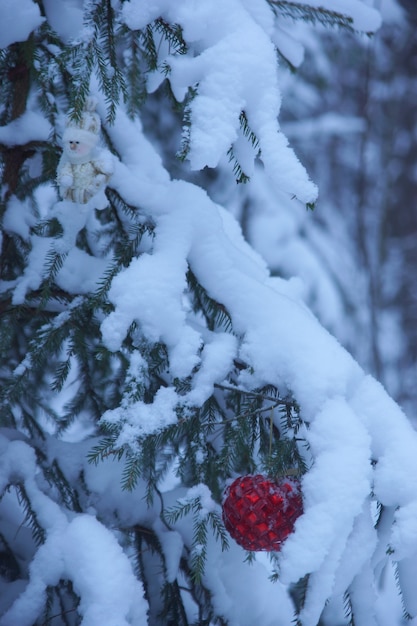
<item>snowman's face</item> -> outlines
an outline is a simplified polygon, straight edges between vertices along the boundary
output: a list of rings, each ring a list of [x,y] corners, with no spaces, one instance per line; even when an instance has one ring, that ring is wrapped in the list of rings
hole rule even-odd
[[[87,155],[91,150],[91,145],[78,140],[72,140],[70,139],[66,142],[67,152],[70,157],[72,155],[76,157],[83,157]]]

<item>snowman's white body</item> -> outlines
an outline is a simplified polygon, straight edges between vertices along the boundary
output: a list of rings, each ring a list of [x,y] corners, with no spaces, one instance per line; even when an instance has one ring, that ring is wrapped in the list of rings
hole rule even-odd
[[[66,200],[83,204],[87,203],[97,192],[104,187],[109,179],[112,172],[112,164],[108,154],[103,151],[101,153],[94,148],[92,149],[84,144],[78,144],[74,149],[64,144],[64,151],[58,166],[57,176],[57,180],[61,197]]]
[[[95,106],[94,100],[90,99],[87,103],[87,108],[79,125],[75,125],[70,120],[63,135],[63,152],[57,170],[57,182],[62,199],[81,204],[85,204],[106,185],[113,171],[113,163],[111,155],[107,150],[98,148],[100,121],[94,110]]]

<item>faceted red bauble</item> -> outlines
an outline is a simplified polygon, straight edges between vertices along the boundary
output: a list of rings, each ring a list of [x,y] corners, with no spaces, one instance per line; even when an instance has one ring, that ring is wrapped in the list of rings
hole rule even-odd
[[[236,479],[231,485],[226,488],[222,514],[225,527],[236,542],[245,549],[249,551],[279,551],[286,538],[292,533],[296,519],[303,513],[303,505],[299,481],[291,478],[284,478],[275,482],[262,475],[248,475]]]

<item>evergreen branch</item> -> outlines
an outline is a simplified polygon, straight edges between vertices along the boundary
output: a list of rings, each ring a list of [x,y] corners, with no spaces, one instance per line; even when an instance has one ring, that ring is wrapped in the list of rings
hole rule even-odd
[[[65,323],[61,326],[54,326],[54,324],[49,324],[40,328],[30,343],[28,351],[25,357],[14,371],[8,382],[4,385],[0,392],[0,401],[3,403],[9,403],[13,404],[26,396],[28,392],[27,383],[31,378],[34,371],[40,372],[47,359],[59,352],[66,337],[66,332]]]
[[[170,525],[174,525],[181,519],[191,513],[196,505],[195,500],[191,500],[189,501],[182,501],[175,505],[175,506],[165,510],[164,513],[164,518]]]
[[[346,619],[348,619],[349,623],[349,626],[355,626],[354,615],[353,607],[352,606],[352,602],[349,590],[346,590],[343,596],[343,599],[344,611]]]
[[[71,370],[71,355],[64,361],[62,361],[57,365],[52,382],[50,384],[52,391],[57,392],[62,390],[66,381]]]
[[[284,65],[287,67],[291,74],[295,74],[296,73],[298,68],[292,63],[278,47],[276,47],[276,52],[278,60],[278,64],[279,66]]]
[[[49,251],[46,257],[44,271],[46,278],[41,287],[40,295],[41,295],[39,307],[43,309],[48,301],[51,300],[54,281],[58,273],[62,268],[65,260],[68,254],[67,252],[62,253],[57,251],[52,247]]]
[[[232,417],[223,419],[222,421],[217,421],[215,425],[224,425],[235,421],[242,420],[259,416],[266,412],[270,412],[273,409],[281,406],[282,405],[281,401],[274,404],[265,407],[261,407],[253,409],[248,409],[246,412],[235,415]]]
[[[68,115],[71,120],[76,123],[80,123],[86,102],[90,94],[90,83],[95,61],[93,44],[91,42],[86,45],[82,44],[73,47],[65,55],[63,59],[63,64],[70,73],[70,80],[69,84],[70,90],[70,98],[71,106]]]
[[[49,585],[46,589],[46,599],[44,607],[43,616],[43,623],[46,624],[48,623],[48,619],[53,607],[55,596],[55,588]]]
[[[320,24],[327,27],[338,26],[353,31],[353,18],[338,12],[321,7],[313,7],[310,5],[297,2],[293,2],[285,0],[267,0],[274,11],[277,15],[295,20],[303,20],[311,23],[315,25]]]
[[[158,388],[161,386],[161,382],[160,375],[169,368],[168,352],[164,343],[158,342],[153,345],[146,356],[149,358],[149,368],[150,376],[154,378],[158,378],[159,383]]]
[[[99,308],[108,308],[105,305],[105,299],[108,292],[111,286],[114,277],[119,273],[120,269],[120,264],[117,262],[115,262],[107,269],[99,281],[96,291],[88,298],[88,303],[92,310]]]
[[[162,18],[159,18],[154,21],[153,27],[155,31],[162,34],[169,43],[170,47],[173,51],[172,53],[170,49],[170,54],[178,54],[183,55],[187,53],[188,49],[185,41],[183,37],[183,31],[181,25],[177,24],[172,25],[167,22]]]
[[[44,621],[42,622],[42,626],[48,626],[54,620],[60,618],[63,626],[71,626],[74,622],[71,618],[73,613],[77,611],[80,603],[80,597],[75,593],[71,580],[60,580],[56,587],[48,586],[47,591],[47,601],[44,612]],[[52,614],[52,610],[55,608],[54,597],[55,596],[59,603],[60,612]],[[68,610],[67,606],[68,599],[70,600],[74,606]]]
[[[127,454],[127,459],[123,471],[122,477],[122,481],[121,485],[123,490],[132,491],[136,486],[138,481],[142,474],[140,463],[138,462],[138,458],[131,454]]]
[[[125,449],[121,448],[115,449],[115,443],[117,439],[117,433],[114,434],[102,439],[96,446],[94,446],[87,456],[87,459],[90,464],[98,465],[99,461],[112,456],[119,462],[125,453]]]
[[[141,47],[140,41],[127,27],[124,39],[126,42],[124,46],[125,52],[124,59],[126,66],[125,70],[126,78],[126,102],[128,115],[133,119],[135,115],[139,112],[147,97],[147,88],[143,61],[144,51]]]
[[[127,204],[118,191],[117,191],[110,186],[106,190],[106,195],[110,202],[116,213],[116,217],[118,220],[118,222],[124,231],[126,225],[118,217],[118,213],[123,213],[128,216],[132,219],[137,219],[138,215],[138,211],[137,207]]]
[[[17,425],[15,417],[11,409],[11,405],[0,402],[0,427],[4,427],[17,428]]]
[[[161,595],[163,602],[163,609],[158,613],[158,618],[162,620],[164,624],[175,624],[175,626],[189,626],[187,615],[181,595],[181,589],[177,581],[171,582],[166,581],[163,586],[161,591]]]
[[[252,473],[256,471],[256,461],[253,456],[253,453],[258,435],[258,425],[256,419],[244,421],[235,426],[234,424],[227,424],[224,429],[223,434],[222,448],[219,454],[219,467],[227,477],[235,472],[244,473]]]
[[[253,131],[250,126],[245,111],[241,111],[239,118],[240,123],[240,127],[243,133],[244,137],[248,139],[254,149],[259,150],[260,146],[259,141],[257,135]]]
[[[193,582],[198,584],[201,582],[205,567],[205,563],[207,558],[207,521],[206,517],[200,518],[198,514],[194,516],[193,539],[193,543],[191,551],[191,577]]]
[[[305,604],[308,588],[310,575],[308,574],[300,579],[297,583],[293,584],[290,588],[290,593],[295,606],[297,615],[299,615]],[[297,626],[302,626],[302,624],[298,621],[296,621]]]
[[[90,94],[90,82],[92,73],[95,70],[102,91],[105,97],[107,106],[107,121],[112,124],[115,118],[116,110],[121,95],[126,96],[126,87],[124,77],[117,61],[116,47],[114,29],[114,11],[110,0],[101,0],[91,5],[91,12],[85,14],[85,26],[89,28],[92,34],[89,42],[78,44],[67,49],[60,59],[61,66],[70,71],[70,98],[72,105],[69,112],[69,116],[75,123],[80,122],[87,98]]]
[[[228,622],[218,615],[213,608],[211,600],[211,593],[201,584],[190,584],[190,594],[193,601],[198,608],[199,609],[198,618],[191,626],[209,626],[214,623],[218,626],[228,626]],[[186,558],[182,557],[180,563],[181,569],[187,580],[192,581],[192,572],[189,564]]]
[[[224,412],[221,407],[216,397],[213,395],[207,399],[203,405],[200,410],[201,422],[206,426],[206,430],[207,434],[213,431],[217,424],[222,423],[227,421]]]
[[[3,534],[0,531],[0,577],[8,582],[12,582],[22,577],[21,569],[17,559],[11,547]],[[4,494],[0,494],[0,501],[1,499]]]
[[[149,591],[148,582],[145,570],[145,565],[143,556],[144,550],[143,551],[142,546],[144,539],[143,534],[141,531],[141,527],[138,525],[132,529],[134,540],[134,553],[135,557],[134,562],[134,569],[135,573],[139,580],[143,581],[144,595],[145,599],[149,598]]]
[[[190,268],[187,273],[187,281],[194,301],[193,304],[194,311],[202,311],[205,317],[209,330],[215,330],[220,328],[226,332],[232,332],[232,320],[230,315],[224,306],[210,297],[207,292],[197,280]]]
[[[42,237],[57,238],[62,237],[64,231],[61,224],[57,218],[53,218],[51,219],[39,220],[33,228],[33,233],[37,235]]]
[[[72,309],[70,317],[69,336],[70,342],[67,354],[73,356],[77,363],[78,369],[78,390],[71,400],[66,403],[65,407],[66,413],[63,418],[64,428],[78,415],[84,410],[89,410],[98,420],[109,407],[108,403],[112,401],[112,394],[117,390],[108,384],[111,377],[111,355],[100,342],[99,320],[95,317],[90,307],[90,303],[87,299],[81,301],[80,305]],[[96,345],[100,346],[100,369],[97,368]],[[118,394],[114,400],[119,400]]]
[[[208,515],[208,521],[209,521],[214,534],[217,540],[219,540],[221,544],[222,551],[226,551],[229,547],[229,536],[225,528],[221,518],[217,512],[211,511]]]
[[[152,25],[149,24],[146,29],[146,30],[141,33],[141,37],[143,44],[143,55],[147,63],[148,69],[150,71],[156,71],[158,67],[158,52],[155,43]]]
[[[51,422],[55,424],[59,422],[59,413],[55,410],[47,403],[46,398],[44,398],[42,393],[41,397],[38,396],[36,397],[37,407],[43,411],[45,415],[45,417],[49,418]],[[40,436],[45,439],[45,436],[42,430],[40,430]],[[34,413],[35,415],[38,412]],[[38,427],[40,429],[39,424]]]
[[[218,383],[214,383],[214,387],[217,388],[228,391],[231,391],[249,397],[257,398],[261,400],[273,402],[277,406],[286,406],[294,407],[294,401],[281,399],[276,396],[269,395],[261,392],[244,390],[238,387]]]
[[[137,479],[140,475],[146,482],[146,501],[149,507],[153,505],[154,497],[155,493],[159,493],[157,489],[157,484],[160,477],[157,465],[158,465],[158,451],[161,449],[157,446],[158,438],[153,436],[151,436],[146,438],[146,444],[141,447],[136,468],[132,466],[132,474],[133,480],[131,483],[133,488],[136,484]],[[128,484],[125,488],[129,488]]]
[[[2,234],[2,248],[0,251],[0,271],[2,279],[14,281],[17,277],[23,273],[29,252],[29,245],[20,237],[15,234],[9,234],[3,231]],[[0,202],[0,218],[2,209],[6,207],[6,202],[2,205]],[[6,298],[6,292],[1,296]],[[8,293],[11,293],[11,288]]]
[[[67,429],[84,410],[90,410],[96,419],[99,419],[101,412],[97,404],[97,397],[89,376],[88,369],[84,364],[81,365],[80,377],[83,384],[82,384],[76,394],[68,401],[64,404],[64,413],[61,417],[58,433],[60,434]]]
[[[219,516],[216,512],[210,511],[205,512],[201,503],[201,495],[189,500],[184,500],[164,512],[164,518],[171,524],[175,524],[182,518],[192,513],[193,515],[193,535],[190,559],[191,570],[190,574],[193,582],[199,584],[204,573],[205,564],[207,556],[207,528],[209,523],[216,538],[221,541],[223,551],[228,548],[228,538]]]
[[[145,590],[145,596],[148,601],[151,613],[155,615],[160,599],[162,602],[162,606],[157,613],[158,623],[165,624],[175,624],[175,626],[189,626],[189,625],[181,593],[181,588],[177,580],[172,581],[168,579],[168,574],[166,558],[158,537],[151,529],[136,525],[134,528],[135,538],[135,550],[136,556],[138,577],[143,581]],[[154,594],[149,593],[145,561],[149,561],[149,558],[144,558],[149,551],[158,556],[159,560],[158,566],[163,580],[161,587],[161,592],[159,598]],[[146,543],[145,548],[142,544]]]
[[[65,94],[65,88],[61,79],[60,81],[60,72],[66,74],[66,70],[59,62],[59,56],[62,54],[63,46],[62,42],[50,26],[46,19],[38,29],[38,34],[35,48],[33,54],[33,63],[31,69],[34,75],[34,79],[38,86],[38,101],[42,110],[53,128],[53,137],[55,140],[55,125],[58,114],[57,100]]]
[[[59,613],[51,615],[48,614],[44,619],[42,626],[47,626],[49,623],[58,618],[61,618],[63,621],[64,626],[70,626],[73,622],[68,621],[67,616],[77,611],[76,607],[73,608],[65,610],[61,610]],[[57,593],[56,589],[54,588],[50,588],[56,593]]]
[[[405,600],[400,578],[398,566],[398,562],[394,561],[393,564],[394,572],[394,576],[396,588],[398,592],[401,603],[402,610],[404,622],[407,622],[413,620],[413,615],[410,614],[406,607]]]
[[[42,171],[40,175],[36,177],[31,176],[29,172],[24,168],[22,168],[21,176],[20,177],[18,186],[16,187],[15,194],[19,200],[23,200],[29,197],[33,200],[33,192],[40,186],[46,184],[50,182],[50,172],[46,172]],[[36,153],[34,151],[33,155]]]
[[[37,516],[32,507],[30,499],[27,494],[26,489],[23,483],[16,483],[15,487],[19,502],[24,512],[25,517],[25,521],[31,529],[34,540],[38,546],[44,543],[46,536],[45,531],[38,521]]]
[[[1,388],[0,397],[3,403],[20,403],[27,396],[29,405],[33,407],[34,399],[36,404],[42,405],[36,386],[36,377],[41,376],[46,364],[49,371],[53,370],[50,385],[53,391],[58,392],[62,390],[71,369],[71,361],[73,357],[77,360],[80,370],[79,380],[80,384],[78,392],[66,405],[67,413],[61,420],[61,429],[69,423],[88,404],[96,403],[96,414],[102,410],[98,403],[96,388],[101,384],[105,385],[105,381],[98,383],[92,378],[91,371],[95,369],[90,353],[90,348],[85,345],[84,333],[89,332],[92,337],[98,334],[98,322],[91,314],[90,303],[88,299],[81,299],[79,303],[74,301],[70,310],[62,313],[50,321],[50,315],[38,314],[36,321],[37,329],[33,334],[27,349],[25,359],[11,373],[8,382]],[[67,358],[56,363],[55,357],[65,350]],[[106,363],[103,347],[101,362]],[[47,321],[42,324],[43,318]]]
[[[227,155],[229,159],[229,163],[233,161],[233,173],[235,177],[237,184],[244,184],[249,182],[250,178],[243,170],[235,154],[232,145],[227,152]]]
[[[300,476],[305,473],[307,469],[306,464],[299,451],[297,446],[297,442],[292,439],[278,439],[277,441],[273,441],[273,445],[269,448],[268,441],[264,441],[261,445],[261,450],[269,451],[262,454],[264,468],[267,474],[272,477],[293,476]]]
[[[191,108],[191,103],[197,95],[197,88],[193,88],[189,87],[188,91],[183,109],[182,129],[181,138],[181,142],[180,147],[176,155],[180,161],[185,161],[190,151],[191,133],[192,121],[191,117],[192,113]]]
[[[82,510],[76,489],[68,482],[56,459],[54,459],[51,465],[46,465],[43,473],[50,484],[58,489],[63,503],[67,509],[80,513],[82,512]]]
[[[95,58],[100,88],[105,95],[107,107],[107,116],[106,121],[110,124],[114,123],[117,107],[120,97],[120,93],[124,94],[125,90],[123,76],[118,67],[111,66],[109,67],[108,56],[103,54],[101,44],[94,41],[92,45]]]
[[[138,207],[128,204],[120,194],[114,189],[109,186],[106,190],[107,197],[114,211],[116,221],[122,232],[125,236],[125,239],[122,239],[119,245],[121,249],[124,245],[131,246],[135,245],[138,246],[143,236],[146,234],[153,238],[154,235],[155,225],[151,218],[144,218],[140,213]],[[121,217],[124,213],[132,223],[126,223],[126,219]]]
[[[256,152],[256,156],[260,156],[260,145],[257,137],[250,127],[245,111],[241,111],[239,118],[241,131],[243,135],[250,143]],[[229,158],[229,162],[233,162],[233,171],[237,183],[247,183],[251,178],[244,172],[240,163],[235,154],[233,146],[231,146],[228,151],[227,154]]]
[[[23,424],[32,439],[38,438],[45,441],[45,435],[40,426],[33,415],[28,411],[23,408],[21,410],[21,416]],[[30,403],[30,399],[22,395],[21,401],[26,400]]]

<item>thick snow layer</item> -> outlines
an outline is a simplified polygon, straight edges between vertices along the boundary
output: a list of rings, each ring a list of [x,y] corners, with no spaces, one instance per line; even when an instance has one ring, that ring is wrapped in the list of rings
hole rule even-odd
[[[220,3],[210,0],[197,4],[192,0],[179,0],[174,4],[168,0],[150,1],[130,0],[123,5],[122,14],[128,28],[141,29],[151,20],[161,16],[169,22],[182,24],[184,41],[195,51],[195,55],[170,55],[160,59],[160,64],[167,63],[170,68],[169,78],[172,89],[178,100],[183,100],[189,89],[197,89],[197,94],[190,104],[192,125],[188,158],[192,169],[198,170],[207,166],[215,168],[232,145],[238,157],[243,150],[239,145],[241,112],[245,113],[249,127],[259,140],[260,157],[269,175],[288,193],[307,203],[316,200],[317,190],[291,149],[277,122],[281,99],[278,82],[276,52],[271,37],[274,25],[272,12],[264,2],[249,3],[236,0],[225,0]],[[252,165],[245,160],[242,165],[246,174],[250,174]],[[152,83],[156,86],[160,81],[151,77]],[[256,155],[254,150],[249,160],[253,162]],[[300,53],[297,48],[295,55],[299,61]]]
[[[30,210],[29,203],[28,201],[20,202],[14,195],[9,201],[3,220],[3,227],[6,232],[19,234],[26,242],[29,238],[30,230],[36,223],[36,218]]]
[[[48,21],[52,27],[65,42],[69,41],[78,37],[83,26],[83,0],[43,0],[43,4]]]
[[[31,626],[36,620],[45,602],[47,586],[57,584],[61,578],[73,581],[74,589],[81,598],[79,609],[83,626],[95,626],[106,623],[113,623],[122,626],[142,626],[147,620],[147,604],[144,598],[142,585],[134,575],[129,561],[112,532],[99,522],[94,515],[84,514],[75,515],[65,514],[57,504],[40,490],[36,482],[36,460],[34,450],[23,441],[9,441],[0,434],[0,493],[10,481],[19,481],[23,483],[37,518],[46,532],[46,540],[37,551],[30,565],[30,581],[13,605],[0,619],[0,626]]]
[[[189,266],[213,299],[224,305],[232,317],[235,333],[243,339],[236,355],[254,367],[255,375],[241,374],[241,385],[272,383],[282,388],[290,388],[300,403],[303,417],[309,425],[305,434],[314,458],[313,466],[304,478],[305,513],[297,522],[295,532],[283,546],[280,569],[283,582],[294,582],[310,572],[310,589],[303,614],[303,625],[315,626],[329,595],[351,584],[360,589],[360,573],[382,558],[388,545],[400,559],[417,549],[416,507],[417,493],[417,436],[399,408],[374,379],[366,375],[349,354],[327,333],[284,281],[273,281],[262,262],[223,220],[221,211],[201,189],[183,181],[163,181],[162,175],[152,172],[159,183],[152,183],[140,172],[140,162],[145,156],[143,152],[128,167],[119,163],[112,183],[130,201],[135,201],[156,221],[155,253],[138,259],[116,277],[109,294],[116,310],[102,323],[103,338],[111,349],[118,349],[131,323],[136,320],[155,338],[163,337],[176,364],[176,351],[180,344],[185,371],[197,363],[200,369],[196,379],[207,381],[203,395],[193,389],[188,398],[190,404],[203,401],[214,382],[222,380],[227,362],[237,349],[234,339],[220,333],[200,354],[197,330],[183,305],[184,273]],[[373,526],[373,504],[369,498],[371,492],[385,508],[400,506],[393,514],[393,530],[378,536]],[[145,414],[147,430],[152,422],[156,431],[164,426],[157,400],[154,411],[151,407],[128,413],[133,435],[142,427],[141,416]],[[118,120],[109,132],[117,143],[119,127]],[[169,248],[172,262],[168,269],[163,252]],[[366,616],[372,607],[366,608],[358,595],[357,601]],[[168,324],[174,314],[177,328],[173,331]],[[161,290],[164,294],[164,305],[161,309]]]
[[[0,48],[5,48],[15,42],[25,41],[31,32],[40,26],[44,20],[41,15],[39,6],[31,0],[19,0],[18,14],[15,0],[2,0],[0,4]]]
[[[48,141],[52,129],[47,120],[39,113],[33,111],[27,110],[24,114],[7,125],[0,127],[0,142],[7,146],[22,145],[32,141]],[[1,22],[1,14],[0,16],[0,24]],[[1,31],[3,30],[3,25]],[[1,12],[1,4],[0,9]]]
[[[285,585],[309,575],[309,587],[301,617],[303,626],[316,626],[329,597],[339,598],[350,585],[356,624],[367,626],[377,623],[378,582],[393,558],[400,562],[399,578],[405,578],[406,604],[415,611],[412,588],[406,584],[414,574],[417,549],[417,435],[400,409],[324,328],[304,305],[298,283],[271,278],[265,262],[245,243],[237,223],[200,188],[182,180],[171,180],[153,146],[147,141],[139,121],[132,122],[119,106],[114,125],[105,127],[117,154],[111,185],[125,201],[153,220],[156,234],[149,250],[136,258],[114,278],[108,297],[114,309],[100,324],[104,343],[112,352],[120,350],[133,322],[152,341],[163,341],[167,348],[172,376],[191,377],[191,390],[180,398],[172,388],[161,388],[152,403],[137,402],[132,395],[120,408],[104,413],[102,421],[121,426],[118,444],[135,448],[138,437],[156,432],[177,421],[176,404],[200,406],[224,379],[236,357],[249,364],[237,382],[244,389],[269,383],[293,394],[299,404],[313,464],[303,479],[304,510],[279,557],[280,583],[269,581],[270,567],[261,556],[251,565],[244,563],[245,552],[233,543],[225,553],[210,534],[203,582],[211,594],[215,609],[232,626],[287,626],[294,618],[293,606]],[[120,488],[122,465],[107,458],[97,467],[86,464],[86,444],[56,442],[52,437],[46,444],[51,461],[56,458],[70,481],[83,474],[89,500],[83,515],[59,507],[37,474],[35,453],[27,441],[0,436],[0,493],[11,483],[23,482],[46,536],[44,544],[33,554],[28,584],[0,620],[0,626],[29,626],[37,620],[48,586],[68,577],[82,600],[79,609],[84,626],[111,624],[137,626],[147,623],[147,602],[127,556],[111,528],[146,523],[155,530],[164,549],[169,580],[175,580],[183,548],[192,549],[193,522],[187,515],[169,529],[161,522],[159,501],[147,510],[143,502],[145,487],[140,481],[131,494]],[[283,194],[295,194],[304,202],[314,201],[316,190],[286,142],[277,121],[281,99],[276,68],[273,15],[262,0],[231,0],[196,2],[192,0],[125,0],[120,9],[125,26],[139,30],[159,16],[181,26],[191,54],[171,57],[162,45],[160,61],[170,64],[169,81],[179,98],[198,83],[198,94],[189,105],[193,123],[189,156],[192,168],[215,167],[231,144],[249,169],[257,151],[245,150],[238,119],[242,109],[259,141],[263,166]],[[111,255],[94,257],[74,246],[80,230],[94,231],[94,206],[57,202],[42,216],[60,219],[64,237],[54,239],[32,236],[28,267],[14,289],[13,304],[22,304],[29,289],[38,289],[45,277],[46,260],[52,251],[62,256],[63,265],[56,278],[57,285],[75,296],[92,292],[112,262]],[[187,297],[187,273],[190,268],[209,295],[231,315],[234,333],[207,331],[191,311]],[[380,25],[376,12],[357,0],[310,0],[307,4],[348,12],[358,29],[371,31]],[[161,489],[166,506],[188,498],[200,498],[203,516],[221,512],[204,484],[187,491],[168,478]],[[46,137],[47,126],[34,129],[24,117],[1,130],[3,142],[9,145]],[[28,240],[32,224],[27,205],[13,198],[6,211],[6,228]],[[22,0],[23,14],[20,25],[10,29],[9,38],[17,40],[21,26],[26,35],[40,23],[38,6]],[[66,29],[51,1],[47,1],[45,9],[60,35],[67,39],[75,35],[78,12]],[[128,382],[147,375],[143,358],[136,354],[128,372]],[[301,61],[301,50],[284,38],[295,63]],[[376,500],[382,507],[381,524],[374,528]],[[29,358],[17,366],[16,374],[31,366]],[[294,226],[288,219],[288,233]]]

